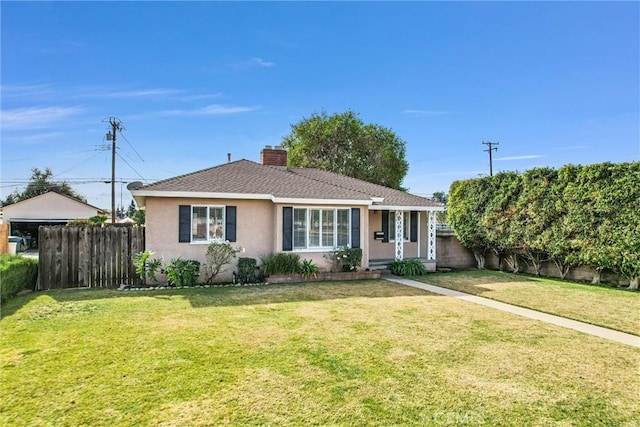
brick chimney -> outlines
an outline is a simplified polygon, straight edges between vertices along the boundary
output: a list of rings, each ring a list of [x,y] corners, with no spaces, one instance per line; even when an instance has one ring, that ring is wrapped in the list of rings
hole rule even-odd
[[[260,163],[264,165],[271,166],[276,166],[287,167],[287,151],[281,146],[275,146],[273,149],[270,145],[266,145],[264,149],[261,150],[260,155]]]

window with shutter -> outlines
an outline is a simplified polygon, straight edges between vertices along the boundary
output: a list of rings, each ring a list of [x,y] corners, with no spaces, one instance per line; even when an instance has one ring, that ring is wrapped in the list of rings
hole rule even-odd
[[[236,238],[236,206],[184,205],[179,205],[179,242],[202,243],[206,243],[228,241],[235,242]]]

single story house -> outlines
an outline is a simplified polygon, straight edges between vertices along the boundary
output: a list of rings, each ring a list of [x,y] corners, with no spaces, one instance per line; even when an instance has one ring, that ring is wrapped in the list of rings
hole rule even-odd
[[[146,209],[146,249],[169,262],[172,258],[195,259],[204,263],[206,246],[214,240],[227,241],[244,250],[243,256],[259,259],[262,255],[278,252],[299,253],[302,259],[309,259],[327,271],[331,265],[324,255],[337,247],[346,246],[363,249],[362,269],[368,268],[377,263],[408,257],[422,259],[429,270],[436,270],[436,234],[435,213],[444,209],[440,203],[416,195],[334,173],[316,169],[287,167],[287,151],[279,147],[266,146],[260,153],[261,163],[244,159],[130,189],[140,209]]]
[[[80,219],[86,219],[98,215],[105,214],[104,210],[59,193],[50,191],[40,195],[9,205],[2,207],[3,222],[9,226],[9,235],[24,236],[28,248],[37,248],[38,227],[42,225],[63,225],[71,220]]]

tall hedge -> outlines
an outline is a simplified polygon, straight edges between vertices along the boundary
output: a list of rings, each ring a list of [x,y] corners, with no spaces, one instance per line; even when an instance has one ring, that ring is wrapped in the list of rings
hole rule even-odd
[[[5,255],[0,255],[0,301],[4,302],[8,298],[23,290],[27,289],[34,290],[36,283],[38,272],[38,262],[34,259],[23,257],[19,255]]]
[[[494,176],[453,182],[450,189],[447,219],[461,243],[473,251],[480,269],[484,267],[484,255],[491,250],[514,271],[518,272],[520,260],[528,262],[539,275],[541,262],[552,261],[564,278],[572,266],[589,265],[597,272],[593,280],[599,280],[600,272],[607,269],[629,279],[632,287],[636,288],[640,270],[640,162],[612,164],[608,162],[584,166],[568,165],[556,170],[551,168],[534,168],[524,173],[504,172]]]

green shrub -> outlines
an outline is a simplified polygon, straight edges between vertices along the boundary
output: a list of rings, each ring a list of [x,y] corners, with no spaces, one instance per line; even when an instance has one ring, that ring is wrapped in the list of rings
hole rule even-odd
[[[214,242],[208,245],[206,253],[206,263],[204,267],[204,282],[208,284],[213,283],[215,278],[225,267],[228,264],[234,259],[241,250],[231,246],[229,242]]]
[[[237,282],[243,284],[251,283],[255,283],[256,279],[256,271],[257,261],[255,258],[243,257],[238,258],[238,264],[236,278]]]
[[[362,249],[358,248],[351,248],[347,246],[336,248],[326,256],[332,263],[335,271],[350,272],[355,272],[361,264],[362,258]]]
[[[297,274],[300,270],[300,255],[289,253],[272,253],[261,256],[261,262],[263,270],[263,274],[266,276],[281,274]]]
[[[424,275],[427,273],[424,265],[421,261],[414,259],[409,260],[403,260],[401,261],[397,260],[390,263],[388,267],[392,274],[399,276],[413,276]]]
[[[200,262],[196,260],[184,260],[180,258],[177,258],[172,260],[170,264],[166,265],[164,268],[167,275],[167,281],[171,284],[177,286],[196,286],[200,267]]]
[[[310,260],[304,260],[300,265],[300,272],[303,278],[306,279],[312,278],[316,278],[318,273],[319,273],[319,267],[316,265]]]
[[[38,273],[38,261],[34,259],[23,257],[19,255],[5,255],[0,256],[0,300],[3,302],[10,297],[23,290],[28,289],[35,290]]]
[[[156,277],[156,273],[161,269],[162,265],[162,260],[156,258],[152,259],[149,259],[153,252],[143,251],[143,252],[136,254],[133,259],[133,263],[135,267],[136,272],[143,282],[143,284],[147,284],[147,279],[150,278],[153,282],[157,281]]]
[[[108,218],[106,215],[97,215],[86,219],[76,219],[68,221],[66,225],[69,226],[101,226],[105,223]]]

